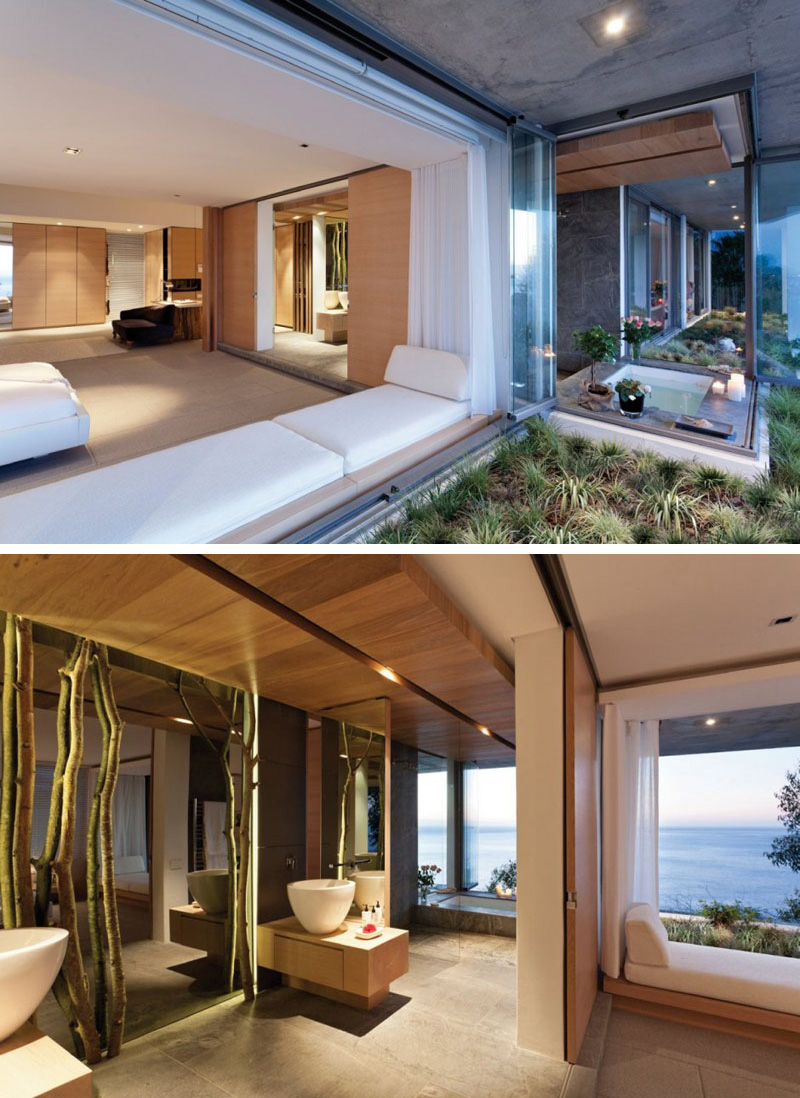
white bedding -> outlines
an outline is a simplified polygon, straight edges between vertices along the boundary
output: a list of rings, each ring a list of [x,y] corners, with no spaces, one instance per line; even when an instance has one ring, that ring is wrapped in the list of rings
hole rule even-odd
[[[800,1015],[800,959],[781,957],[722,948],[669,942],[669,966],[636,964],[626,959],[625,978],[632,983],[737,1003],[774,1011]]]
[[[139,894],[148,896],[150,892],[150,881],[148,872],[139,872],[129,874],[115,875],[115,886],[117,891]]]
[[[384,384],[377,387],[276,417],[274,422],[343,457],[345,474],[362,468],[468,417],[470,413],[470,402],[447,399],[394,384]]]

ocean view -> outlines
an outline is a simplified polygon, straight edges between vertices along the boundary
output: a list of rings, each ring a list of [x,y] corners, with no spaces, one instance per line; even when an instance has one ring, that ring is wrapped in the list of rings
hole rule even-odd
[[[796,888],[800,890],[800,876],[787,869],[773,866],[764,855],[781,831],[773,828],[701,827],[663,827],[660,831],[660,901],[662,910],[696,911],[701,902],[712,899],[727,902],[739,900],[765,914],[772,914]],[[516,835],[512,828],[480,828],[478,835],[478,868],[479,888],[485,889],[493,868],[516,856]],[[445,867],[446,855],[444,832],[440,826],[419,826],[419,864],[432,863]]]

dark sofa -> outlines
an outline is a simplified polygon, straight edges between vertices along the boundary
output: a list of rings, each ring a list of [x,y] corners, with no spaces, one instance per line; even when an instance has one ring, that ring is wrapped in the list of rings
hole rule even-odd
[[[119,319],[112,321],[113,336],[127,342],[142,344],[152,344],[172,339],[174,335],[175,323],[175,305],[167,304],[122,310]]]

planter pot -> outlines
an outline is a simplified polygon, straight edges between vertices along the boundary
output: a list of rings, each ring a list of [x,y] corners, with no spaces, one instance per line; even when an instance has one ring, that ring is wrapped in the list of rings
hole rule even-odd
[[[644,413],[645,394],[643,393],[637,396],[626,398],[622,392],[619,396],[620,410],[623,415],[629,418],[638,418]]]
[[[339,308],[339,295],[337,291],[333,290],[329,290],[325,292],[324,305],[326,310],[333,310]]]
[[[348,311],[349,293],[346,291],[338,291],[338,299],[339,303],[344,311]]]
[[[611,388],[601,383],[598,383],[594,385],[588,384],[586,390],[594,396],[601,397],[608,396],[611,392]]]

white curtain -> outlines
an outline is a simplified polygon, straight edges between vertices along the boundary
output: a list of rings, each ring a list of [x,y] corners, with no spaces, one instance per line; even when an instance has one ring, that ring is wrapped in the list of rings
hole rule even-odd
[[[467,154],[456,159],[415,169],[412,173],[408,344],[463,354],[469,365],[471,409],[474,414],[490,414],[496,405],[493,324],[489,251],[489,224],[485,150],[479,145],[470,145]]]
[[[143,859],[142,869],[147,869],[147,845],[146,822],[147,807],[146,794],[146,777],[142,775],[119,773],[112,806],[113,818],[113,843],[115,859],[126,857],[138,856]]]
[[[603,726],[603,841],[602,936],[602,969],[610,977],[620,976],[624,954],[624,921],[626,913],[634,903],[647,902],[658,911],[659,899],[658,872],[658,786],[659,724],[658,720],[624,721],[617,706],[605,705]]]

